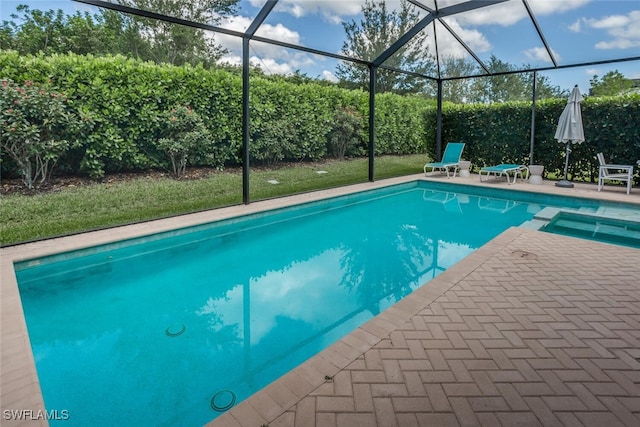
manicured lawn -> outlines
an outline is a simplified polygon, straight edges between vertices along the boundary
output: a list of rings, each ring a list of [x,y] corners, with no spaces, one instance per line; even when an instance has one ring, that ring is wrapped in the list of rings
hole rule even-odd
[[[169,178],[151,179],[143,177],[116,183],[98,183],[86,186],[73,187],[50,193],[27,196],[23,195],[0,196],[0,240],[3,245],[61,235],[215,208],[242,203],[242,177],[240,172],[220,172],[208,177],[197,180],[180,181]],[[368,181],[368,159],[358,159],[346,161],[296,165],[269,170],[252,170],[250,177],[250,197],[252,201]],[[375,165],[376,179],[419,173],[426,159],[424,155],[407,156],[388,156],[376,158]],[[275,180],[277,184],[268,183]]]

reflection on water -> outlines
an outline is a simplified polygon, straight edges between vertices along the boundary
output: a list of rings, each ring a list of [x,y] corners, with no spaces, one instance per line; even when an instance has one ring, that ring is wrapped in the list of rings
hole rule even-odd
[[[219,390],[231,389],[241,400],[373,317],[510,226],[532,218],[525,203],[499,209],[499,202],[426,190],[413,190],[353,205],[234,232],[199,234],[193,243],[169,244],[169,249],[136,247],[91,256],[89,266],[82,257],[61,264],[18,271],[20,288],[47,409],[66,409],[86,425],[148,425],[150,420],[159,425],[195,425],[204,423],[218,415],[210,409],[210,400]],[[185,325],[180,334],[166,334],[168,328]]]

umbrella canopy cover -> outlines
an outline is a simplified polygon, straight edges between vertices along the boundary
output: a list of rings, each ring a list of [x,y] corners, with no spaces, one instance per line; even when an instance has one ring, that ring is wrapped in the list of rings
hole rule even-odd
[[[584,100],[576,84],[569,97],[568,102],[559,119],[558,126],[554,138],[561,142],[581,143],[585,140],[581,112],[580,103]]]

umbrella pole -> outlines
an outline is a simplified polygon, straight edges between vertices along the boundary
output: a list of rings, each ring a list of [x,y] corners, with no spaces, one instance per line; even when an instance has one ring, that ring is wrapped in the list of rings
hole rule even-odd
[[[564,179],[555,183],[556,186],[561,187],[568,188],[572,188],[574,187],[573,183],[572,183],[568,181],[568,166],[569,156],[571,152],[571,150],[570,146],[571,142],[569,141],[568,140],[566,147],[565,165],[564,170]]]

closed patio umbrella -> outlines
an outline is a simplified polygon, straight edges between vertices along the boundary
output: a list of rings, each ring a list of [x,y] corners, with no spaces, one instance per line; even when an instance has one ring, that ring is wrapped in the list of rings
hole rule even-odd
[[[559,119],[558,126],[555,135],[555,139],[566,144],[566,152],[564,172],[564,179],[554,185],[561,187],[566,187],[570,188],[574,185],[567,180],[568,172],[568,162],[571,149],[571,144],[579,144],[585,140],[581,112],[581,108],[580,103],[584,100],[576,84],[571,93],[568,102]]]

